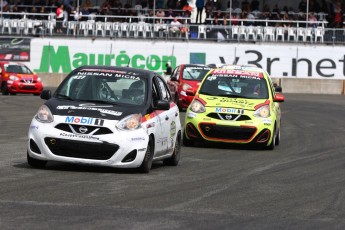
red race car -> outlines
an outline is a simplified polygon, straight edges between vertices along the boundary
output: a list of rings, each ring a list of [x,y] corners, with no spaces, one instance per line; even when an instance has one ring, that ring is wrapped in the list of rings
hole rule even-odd
[[[43,89],[43,85],[40,78],[34,73],[25,65],[20,63],[4,62],[0,62],[0,79],[1,91],[3,95],[9,95],[7,94],[15,95],[18,93],[24,93],[29,94],[40,95]]]
[[[204,77],[212,68],[206,65],[196,64],[183,64],[176,67],[173,71],[170,78],[167,81],[170,90],[175,102],[178,106],[180,110],[185,109],[189,106],[194,97],[186,94],[187,89],[195,91],[196,92],[198,88],[200,83]]]

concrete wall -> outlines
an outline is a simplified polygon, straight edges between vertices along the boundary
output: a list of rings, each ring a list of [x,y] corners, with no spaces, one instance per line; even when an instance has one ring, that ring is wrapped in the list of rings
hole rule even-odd
[[[283,93],[295,93],[318,94],[344,94],[345,80],[335,80],[313,79],[299,79],[283,78],[279,79],[274,77],[273,81],[277,83],[283,88]],[[37,74],[40,76],[45,87],[57,87],[60,83],[66,76],[66,74],[56,74],[50,73],[46,74],[41,73]]]

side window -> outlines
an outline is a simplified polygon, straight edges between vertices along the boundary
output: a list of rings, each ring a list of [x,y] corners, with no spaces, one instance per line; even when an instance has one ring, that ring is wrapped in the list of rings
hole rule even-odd
[[[180,71],[181,67],[179,65],[176,69],[175,75],[174,75],[177,81],[178,79],[179,81]]]
[[[171,101],[171,97],[168,89],[163,81],[163,80],[158,77],[155,77],[157,84],[157,89],[160,93],[160,99],[162,100]]]

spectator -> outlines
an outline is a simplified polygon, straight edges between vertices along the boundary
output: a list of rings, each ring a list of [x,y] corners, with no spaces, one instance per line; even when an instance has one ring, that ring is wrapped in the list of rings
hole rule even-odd
[[[62,24],[64,19],[64,15],[63,10],[64,12],[64,7],[62,3],[56,10],[56,32],[58,33],[62,33]]]
[[[171,75],[172,73],[172,68],[169,64],[168,61],[165,66],[166,66],[166,70],[165,74],[167,75]]]
[[[206,20],[209,19],[211,19],[213,12],[214,7],[213,0],[207,0],[206,4],[205,4]]]
[[[167,12],[166,11],[165,16],[170,18],[174,18],[176,15],[172,9],[173,8],[169,8]]]
[[[188,1],[182,8],[183,12],[185,17],[190,17],[191,15],[192,10],[193,8],[189,5]]]
[[[73,17],[75,21],[81,21],[83,16],[82,10],[81,12],[78,6],[73,12]]]
[[[176,34],[174,35],[178,36],[180,32],[180,28],[181,24],[177,19],[176,16],[173,21],[171,22],[170,33],[172,34]]]
[[[318,21],[314,13],[315,12],[310,12],[310,13],[308,17],[309,27],[315,27],[313,28],[317,27],[317,21]]]
[[[204,7],[205,3],[204,0],[196,0],[197,15],[196,16],[196,23],[198,23],[198,20],[201,25],[202,21],[202,14]]]
[[[181,37],[184,38],[185,38],[189,35],[187,35],[189,31],[188,24],[187,26],[186,21],[183,21],[180,28]]]
[[[164,18],[165,17],[165,13],[161,8],[157,11],[156,16],[156,17],[160,18]]]
[[[340,0],[333,0],[333,2],[331,4],[331,11],[333,19],[332,23],[332,27],[337,28],[342,28],[342,21],[343,23],[342,14],[342,4]]]

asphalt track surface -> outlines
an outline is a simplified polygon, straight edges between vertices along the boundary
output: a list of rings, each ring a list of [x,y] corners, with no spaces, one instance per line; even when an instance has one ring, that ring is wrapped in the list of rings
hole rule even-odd
[[[283,113],[281,143],[274,151],[264,151],[226,146],[212,146],[182,147],[182,157],[178,167],[168,167],[156,163],[149,174],[140,174],[135,171],[57,163],[52,162],[48,164],[46,169],[33,169],[26,164],[26,150],[27,132],[31,119],[43,101],[38,97],[28,95],[0,96],[0,229],[172,229],[345,229],[345,97],[332,95],[302,95],[288,94],[282,106]],[[185,114],[181,112],[181,121]]]

